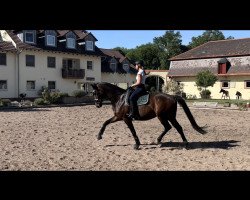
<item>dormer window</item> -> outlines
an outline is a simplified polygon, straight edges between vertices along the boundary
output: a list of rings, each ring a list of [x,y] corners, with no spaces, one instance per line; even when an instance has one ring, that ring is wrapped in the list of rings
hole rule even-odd
[[[76,37],[74,33],[72,32],[70,32],[66,34],[66,38],[67,48],[74,49],[76,48]]]
[[[47,30],[45,34],[46,38],[46,45],[49,46],[56,46],[56,32],[53,30]]]
[[[86,50],[93,51],[94,50],[93,45],[93,41],[86,41]]]
[[[117,64],[117,62],[115,58],[112,58],[110,63],[110,67],[112,70],[112,71],[116,72]]]
[[[47,38],[47,45],[50,46],[55,46],[55,36],[51,35],[48,35]]]
[[[223,58],[219,60],[218,63],[218,74],[226,74],[230,67],[230,62],[225,58]]]
[[[35,42],[35,32],[33,31],[25,31],[25,41],[26,43],[30,43],[34,44]]]
[[[67,47],[70,48],[75,49],[75,39],[73,38],[67,38]]]

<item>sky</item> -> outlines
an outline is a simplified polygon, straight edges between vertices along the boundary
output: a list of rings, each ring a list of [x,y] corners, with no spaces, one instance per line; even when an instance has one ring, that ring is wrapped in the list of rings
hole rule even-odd
[[[158,37],[164,35],[165,31],[166,30],[87,30],[90,32],[94,35],[97,39],[96,45],[100,48],[105,48],[110,49],[108,48],[122,47],[130,49],[140,45],[148,43],[152,43],[154,37]],[[205,31],[201,30],[179,30],[182,37],[182,45],[188,45],[189,41],[190,43],[192,37],[195,37],[200,35]],[[233,36],[235,39],[244,38],[250,38],[250,30],[221,30],[223,33],[225,37]]]

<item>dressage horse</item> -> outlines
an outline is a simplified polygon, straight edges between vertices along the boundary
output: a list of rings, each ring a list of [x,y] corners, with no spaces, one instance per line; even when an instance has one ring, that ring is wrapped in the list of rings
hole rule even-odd
[[[230,100],[229,92],[223,89],[221,89],[219,93],[223,93],[222,94],[221,100],[224,96],[224,100],[226,98],[229,98]]]
[[[160,93],[150,94],[149,102],[148,104],[139,106],[138,110],[139,110],[140,117],[139,121],[149,120],[156,117],[160,120],[161,124],[164,126],[164,130],[157,139],[157,144],[161,144],[161,141],[164,136],[171,128],[170,122],[176,129],[180,135],[186,147],[188,147],[188,143],[181,126],[176,119],[177,106],[177,102],[182,106],[193,128],[201,134],[205,134],[206,132],[202,127],[198,126],[185,101],[182,97],[176,95],[174,96],[166,94]],[[135,130],[131,119],[126,116],[129,111],[129,106],[125,104],[125,96],[126,90],[112,84],[108,83],[99,83],[95,84],[92,84],[93,90],[93,94],[95,101],[95,105],[98,109],[102,106],[102,102],[104,98],[110,99],[112,106],[114,116],[104,122],[97,137],[99,141],[102,137],[107,125],[115,122],[123,120],[127,125],[131,132],[135,141],[134,149],[139,149],[140,144],[141,144]]]

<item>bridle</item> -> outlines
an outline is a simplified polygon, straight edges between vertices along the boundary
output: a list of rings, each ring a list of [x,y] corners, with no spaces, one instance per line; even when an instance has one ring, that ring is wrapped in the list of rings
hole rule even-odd
[[[96,90],[93,90],[92,93],[93,94],[96,107],[101,107],[102,105],[102,97],[101,99],[100,95],[98,95]]]

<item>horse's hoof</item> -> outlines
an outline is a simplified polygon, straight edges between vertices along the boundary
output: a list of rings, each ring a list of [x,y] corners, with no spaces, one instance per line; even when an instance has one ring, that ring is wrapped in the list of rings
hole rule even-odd
[[[137,144],[135,144],[134,147],[135,150],[139,150],[139,145]]]
[[[189,143],[188,142],[184,142],[184,146],[187,150],[191,148],[189,148]]]
[[[162,144],[162,142],[157,140],[157,143],[155,144],[160,145]]]
[[[102,138],[101,134],[100,136],[99,134],[97,137],[98,140],[101,140]]]

